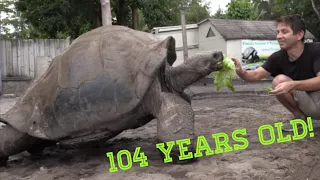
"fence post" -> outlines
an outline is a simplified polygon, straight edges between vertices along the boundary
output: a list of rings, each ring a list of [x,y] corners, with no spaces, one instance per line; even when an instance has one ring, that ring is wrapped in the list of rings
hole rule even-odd
[[[180,9],[181,17],[181,22],[182,32],[183,48],[184,61],[187,61],[188,57],[188,52],[187,37],[186,25],[185,16],[185,11],[183,8],[181,11]]]
[[[1,22],[0,24],[0,95],[1,97],[3,92],[2,83],[2,65],[3,61],[2,56],[3,58],[2,45],[2,34],[1,36],[2,29]],[[0,23],[1,21],[1,15],[0,16]],[[0,12],[1,13],[1,10]]]

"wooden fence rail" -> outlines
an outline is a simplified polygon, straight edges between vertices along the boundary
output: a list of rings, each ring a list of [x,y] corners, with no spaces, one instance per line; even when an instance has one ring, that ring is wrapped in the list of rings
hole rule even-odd
[[[47,57],[51,59],[62,52],[69,47],[71,41],[63,39],[34,39],[30,40],[24,39],[14,39],[10,40],[0,40],[0,46],[2,49],[0,56],[1,70],[1,75],[3,79],[13,77],[27,79],[33,79],[37,74],[37,59],[40,57]]]

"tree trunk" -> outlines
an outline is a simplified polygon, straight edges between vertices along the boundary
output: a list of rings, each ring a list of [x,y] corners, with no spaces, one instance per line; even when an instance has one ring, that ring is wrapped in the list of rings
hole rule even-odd
[[[185,16],[185,12],[184,10],[180,10],[181,16],[181,22],[182,32],[183,48],[184,61],[187,61],[188,57],[188,51],[187,38],[186,25]]]
[[[311,0],[312,5],[313,9],[318,17],[318,18],[320,22],[320,14],[316,6],[315,5],[314,0]]]
[[[101,10],[102,14],[101,12],[102,18],[102,23],[103,27],[105,25],[112,25],[112,17],[111,13],[110,0],[100,0],[101,4]]]
[[[2,52],[2,36],[0,32],[0,95],[1,97],[3,92],[2,83],[2,63],[4,62],[2,58],[2,54],[5,52]],[[0,22],[0,31],[2,29],[1,24]]]
[[[132,7],[132,29],[137,29],[137,8],[136,7]]]

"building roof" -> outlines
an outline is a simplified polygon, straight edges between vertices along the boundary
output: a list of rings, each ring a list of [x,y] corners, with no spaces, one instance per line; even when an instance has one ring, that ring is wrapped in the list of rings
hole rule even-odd
[[[169,26],[159,27],[155,27],[151,30],[151,34],[152,33],[156,31],[160,32],[173,31],[178,31],[182,30],[182,29],[181,25],[176,25],[178,26]],[[197,29],[198,27],[198,25],[196,24],[186,24],[186,29]]]
[[[247,20],[243,20],[223,19],[206,19],[198,23],[198,26],[204,22],[209,21],[220,33],[224,38],[225,40],[240,39],[247,39],[268,40],[275,40],[276,38],[276,25],[273,21],[269,21]],[[315,37],[308,31],[307,30],[305,37],[307,39],[315,39]]]

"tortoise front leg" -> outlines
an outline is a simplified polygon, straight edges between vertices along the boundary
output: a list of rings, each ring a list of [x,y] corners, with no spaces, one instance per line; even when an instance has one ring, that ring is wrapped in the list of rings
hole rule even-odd
[[[0,129],[0,166],[1,166],[5,165],[7,160],[9,156],[22,152],[26,150],[37,142],[38,139],[31,136],[25,133],[20,132],[15,129],[11,126],[7,124],[7,125],[1,128]]]
[[[168,161],[170,162],[179,164],[182,163],[187,163],[195,161],[193,155],[195,151],[194,128],[194,113],[190,103],[188,102],[182,97],[169,93],[160,93],[161,104],[157,114],[156,115],[157,121],[157,135],[158,141],[157,148],[160,150],[164,148],[169,151],[171,147],[170,156],[173,159]],[[182,149],[182,151],[179,150]]]

